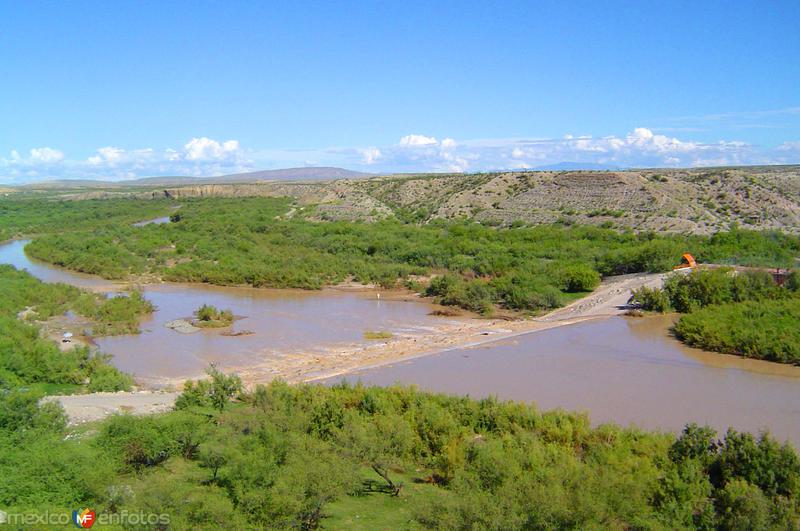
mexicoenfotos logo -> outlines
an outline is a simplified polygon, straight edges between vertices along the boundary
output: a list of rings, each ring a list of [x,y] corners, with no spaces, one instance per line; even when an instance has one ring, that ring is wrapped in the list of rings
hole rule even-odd
[[[143,529],[152,526],[164,527],[169,525],[171,516],[167,513],[147,513],[139,511],[129,511],[124,509],[114,513],[103,512],[99,513],[89,508],[83,508],[70,512],[11,512],[0,509],[0,527],[7,525],[23,528],[29,528],[38,529],[50,526],[68,526],[70,521],[77,527],[81,529],[92,528],[96,523],[99,527],[108,526],[115,526],[127,528]]]
[[[74,524],[79,528],[90,528],[94,525],[96,518],[96,513],[88,508],[85,508],[80,510],[74,510],[72,514],[72,519]]]

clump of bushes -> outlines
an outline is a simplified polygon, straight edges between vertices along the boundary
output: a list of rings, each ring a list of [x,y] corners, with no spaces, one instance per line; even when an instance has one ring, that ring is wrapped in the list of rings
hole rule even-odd
[[[448,274],[432,279],[426,291],[426,295],[435,297],[439,304],[458,306],[477,313],[488,314],[492,312],[496,293],[492,286],[483,281],[473,281],[469,282],[455,275]]]
[[[661,313],[665,313],[671,309],[671,303],[668,295],[663,289],[655,288],[651,288],[643,285],[640,289],[634,290],[629,302],[638,306],[645,311],[652,311]]]
[[[116,391],[129,389],[132,379],[109,364],[109,356],[91,353],[88,348],[78,346],[63,353],[54,342],[40,336],[38,325],[17,318],[17,314],[26,309],[32,312],[28,319],[44,320],[72,310],[97,320],[94,333],[116,333],[136,327],[141,313],[152,308],[149,303],[134,292],[130,297],[116,297],[108,299],[67,285],[42,283],[27,273],[6,265],[0,265],[0,389],[11,389],[33,384],[40,387],[61,386],[62,391],[84,387],[90,391]]]
[[[209,328],[230,326],[234,320],[234,315],[230,309],[221,310],[211,305],[203,304],[199,309],[195,311],[195,319],[192,324],[199,327]]]
[[[667,294],[674,309],[682,313],[688,313],[708,305],[753,300],[778,299],[789,296],[791,291],[780,287],[773,280],[771,275],[766,272],[756,271],[736,272],[729,268],[711,270],[696,270],[687,275],[672,275],[665,281],[664,290]]]
[[[562,289],[567,292],[588,292],[594,290],[600,283],[601,277],[599,273],[591,267],[584,265],[571,265],[563,268],[559,273],[559,279]]]
[[[644,310],[664,312],[672,310],[682,313],[689,313],[707,306],[755,300],[772,300],[790,298],[798,291],[790,280],[782,287],[777,285],[769,273],[761,271],[736,272],[731,268],[693,270],[690,274],[675,273],[667,278],[662,289],[643,287],[633,292],[631,302],[641,305]]]
[[[793,299],[750,301],[709,306],[682,316],[675,326],[676,335],[685,342],[690,345],[709,350],[778,362],[800,365],[800,298]]]
[[[363,334],[364,339],[371,340],[386,340],[391,339],[394,337],[392,333],[387,331],[365,331]]]
[[[696,270],[688,274],[674,274],[665,281],[663,289],[643,287],[633,292],[631,302],[640,305],[643,310],[662,312],[673,310],[683,314],[674,327],[677,337],[688,344],[708,350],[783,363],[800,364],[800,292],[795,271],[782,286],[778,286],[769,273],[757,271],[736,272],[729,268],[712,270]]]

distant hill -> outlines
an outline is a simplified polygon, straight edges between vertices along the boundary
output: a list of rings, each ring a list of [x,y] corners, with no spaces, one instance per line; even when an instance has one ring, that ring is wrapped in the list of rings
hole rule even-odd
[[[549,165],[539,166],[535,168],[538,171],[572,171],[585,170],[602,171],[604,170],[613,171],[621,169],[616,166],[611,166],[602,164],[587,162],[571,162],[565,161]]]
[[[367,177],[372,175],[370,174],[334,167],[302,167],[298,168],[291,168],[271,170],[265,170],[204,178],[190,177],[151,177],[125,181],[119,184],[132,185],[172,186],[186,184],[248,183],[263,181],[283,181],[326,180]]]
[[[79,179],[62,179],[25,185],[24,188],[45,189],[88,188],[116,188],[134,186],[172,186],[237,183],[253,183],[263,181],[288,181],[327,180],[369,177],[371,174],[334,167],[302,167],[259,171],[210,177],[169,176],[151,177],[120,181],[110,181]]]
[[[393,216],[424,222],[436,219],[470,219],[490,225],[509,225],[519,221],[531,224],[588,224],[626,229],[708,234],[730,227],[733,222],[746,229],[777,229],[800,235],[800,165],[710,168],[632,169],[621,171],[578,170],[516,171],[469,174],[386,175],[369,178],[341,178],[364,175],[335,168],[306,168],[251,173],[200,180],[179,180],[177,185],[163,185],[169,178],[128,181],[109,189],[108,183],[95,183],[101,186],[65,189],[60,197],[76,200],[121,197],[182,199],[196,197],[294,197],[299,205],[314,205],[314,217],[324,220],[375,220]]]

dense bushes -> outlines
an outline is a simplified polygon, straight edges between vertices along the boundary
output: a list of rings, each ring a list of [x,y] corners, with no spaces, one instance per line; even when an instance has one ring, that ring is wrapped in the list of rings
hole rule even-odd
[[[663,289],[640,288],[634,292],[631,301],[649,311],[665,312],[673,309],[683,314],[675,326],[676,335],[687,344],[708,350],[785,363],[800,364],[800,293],[795,282],[796,273],[792,274],[784,286],[778,286],[769,273],[756,271],[736,272],[729,268],[711,270],[695,270],[688,274],[676,273],[665,280]]]
[[[36,510],[87,505],[102,513],[167,513],[172,528],[341,528],[361,525],[367,528],[507,529],[534,528],[791,528],[797,523],[800,492],[800,466],[796,452],[765,435],[756,437],[731,431],[720,441],[712,429],[689,425],[679,437],[605,425],[592,429],[586,417],[562,412],[540,413],[530,405],[429,394],[403,387],[390,388],[294,386],[275,381],[215,410],[199,399],[195,383],[179,411],[152,417],[115,416],[102,423],[93,435],[63,438],[63,424],[35,428],[37,415],[53,414],[33,412],[0,434],[0,458],[7,472],[0,477],[0,502],[6,508]],[[89,472],[75,473],[79,462],[92,463]],[[26,460],[11,442],[25,446]],[[49,474],[34,473],[44,465]]]
[[[565,267],[559,271],[559,280],[564,291],[571,292],[586,292],[594,290],[600,283],[600,275],[597,271],[586,265],[572,265]]]
[[[64,200],[46,196],[33,197],[21,194],[20,197],[3,198],[0,202],[0,241],[10,238],[36,234],[92,229],[101,227],[130,225],[135,222],[154,218],[165,215],[174,203],[167,200],[154,200],[140,201],[129,199]]]
[[[664,282],[664,290],[669,298],[672,307],[678,312],[687,313],[709,305],[752,300],[778,299],[790,296],[791,292],[776,285],[769,273],[756,271],[749,271],[737,273],[730,269],[722,269],[713,270],[697,270],[688,275],[673,275]]]
[[[666,291],[660,288],[652,288],[645,285],[640,288],[634,290],[630,299],[630,303],[640,306],[643,310],[664,313],[671,309],[671,301]]]
[[[135,291],[131,295],[107,298],[61,284],[42,283],[27,273],[6,265],[0,265],[0,388],[8,389],[30,384],[64,384],[81,387],[86,382],[89,391],[114,391],[128,388],[132,380],[108,364],[108,357],[101,354],[92,354],[86,347],[78,347],[62,353],[54,342],[40,335],[38,326],[32,322],[45,320],[72,310],[96,320],[93,329],[97,335],[138,331],[138,320],[141,315],[152,310],[152,306]]]
[[[797,298],[782,300],[751,301],[710,306],[681,317],[675,326],[675,331],[678,337],[690,345],[709,350],[733,354],[760,359],[800,365],[800,302]]]
[[[176,223],[131,228],[128,224],[98,224],[92,231],[52,234],[35,239],[26,249],[33,256],[73,269],[118,278],[150,272],[168,280],[266,287],[293,287],[315,289],[349,279],[391,287],[407,276],[448,273],[462,281],[449,284],[447,290],[434,287],[444,302],[483,312],[498,304],[511,309],[539,311],[561,305],[574,293],[595,289],[601,275],[670,270],[684,251],[691,250],[703,259],[759,265],[789,265],[800,251],[800,239],[778,233],[739,232],[711,237],[623,233],[597,227],[552,225],[529,227],[494,228],[467,221],[433,220],[423,226],[391,219],[373,223],[308,221],[300,210],[289,220],[282,215],[291,208],[289,199],[261,198],[185,200]]]
[[[687,274],[681,272],[671,275],[665,279],[663,289],[643,287],[633,292],[632,301],[646,310],[664,312],[672,309],[681,313],[688,313],[707,306],[735,302],[741,302],[753,300],[774,300],[792,297],[799,291],[790,281],[782,287],[777,285],[769,273],[761,271],[751,271],[737,272],[729,268],[695,270]]]
[[[211,305],[204,304],[194,312],[195,318],[193,325],[201,327],[222,327],[229,326],[234,321],[234,315],[230,309],[221,310]]]

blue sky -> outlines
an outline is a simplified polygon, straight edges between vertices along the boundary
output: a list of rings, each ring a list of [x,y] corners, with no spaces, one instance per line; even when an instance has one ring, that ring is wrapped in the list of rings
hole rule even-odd
[[[0,182],[23,182],[58,177],[115,179],[164,174],[206,175],[289,166],[336,165],[367,171],[472,171],[507,168],[530,168],[565,161],[595,162],[609,166],[670,166],[800,162],[800,2],[299,2],[45,2],[0,0]]]

